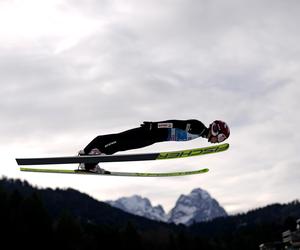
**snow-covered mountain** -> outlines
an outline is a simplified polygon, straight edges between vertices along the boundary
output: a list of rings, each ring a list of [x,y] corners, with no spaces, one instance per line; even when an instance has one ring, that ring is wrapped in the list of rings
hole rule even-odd
[[[205,221],[213,219],[217,217],[227,216],[226,211],[221,207],[217,201],[210,196],[208,192],[202,189],[198,188],[193,190],[190,194],[186,195],[181,195],[177,201],[174,208],[167,214],[165,212],[162,206],[160,205],[153,207],[149,199],[136,195],[130,197],[126,197],[120,198],[114,201],[107,201],[110,205],[118,208],[130,213],[148,218],[153,220],[173,223],[178,224],[183,223],[181,224],[190,225],[194,222],[198,222]]]
[[[152,206],[152,205],[149,199],[136,195],[133,196],[120,198],[114,201],[105,201],[110,205],[118,208],[129,213],[130,213],[148,218],[153,220],[167,222],[168,220],[167,216],[162,206],[160,205],[156,206]]]
[[[169,213],[169,222],[172,222],[176,224],[180,224],[181,223],[186,225],[190,225],[195,222],[207,221],[219,217],[227,216],[226,211],[219,204],[216,200],[212,198],[208,192],[200,188],[198,188],[193,190],[189,195],[181,195],[177,201],[175,206]]]

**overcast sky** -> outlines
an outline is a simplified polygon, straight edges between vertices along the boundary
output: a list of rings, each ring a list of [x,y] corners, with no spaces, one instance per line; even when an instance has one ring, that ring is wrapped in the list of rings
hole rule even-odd
[[[179,195],[200,187],[208,191],[230,214],[277,202],[287,202],[300,198],[299,118],[300,100],[300,41],[299,24],[300,2],[296,0],[255,0],[251,1],[229,0],[225,1],[209,0],[83,0],[26,0],[1,0],[0,5],[0,137],[1,175],[13,178],[20,178],[40,187],[73,187],[102,201],[137,194],[150,198],[153,204],[162,204],[167,211],[173,207]],[[155,171],[190,170],[206,167],[210,169],[209,173],[197,176],[170,178],[132,178],[20,173],[14,159],[18,157],[37,157],[75,154],[97,135],[122,131],[138,126],[143,120],[188,119],[200,119],[206,125],[217,118],[227,121],[231,129],[230,150],[222,154],[160,162],[106,163],[101,166],[110,170],[127,171]],[[210,145],[204,138],[188,142],[168,142],[129,152],[154,152],[205,146]],[[77,165],[61,167],[74,169]]]

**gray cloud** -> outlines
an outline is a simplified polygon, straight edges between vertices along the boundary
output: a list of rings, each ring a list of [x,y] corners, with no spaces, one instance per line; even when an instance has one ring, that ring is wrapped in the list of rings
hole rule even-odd
[[[213,160],[209,162],[216,173],[209,175],[204,183],[225,204],[235,204],[235,211],[279,199],[284,202],[284,196],[267,195],[259,201],[253,192],[251,183],[259,179],[262,193],[277,185],[272,181],[282,174],[272,168],[280,161],[282,172],[297,160],[299,135],[295,132],[300,121],[296,113],[299,108],[300,53],[300,41],[298,29],[300,5],[298,1],[253,1],[247,3],[235,0],[223,2],[219,1],[140,1],[134,0],[123,2],[91,1],[64,1],[51,9],[51,13],[62,22],[59,32],[49,25],[41,34],[37,28],[22,40],[18,34],[23,32],[14,24],[9,33],[0,25],[0,98],[1,120],[1,143],[7,146],[28,141],[47,152],[71,151],[82,142],[98,133],[117,131],[139,125],[142,120],[150,120],[198,118],[207,124],[213,119],[225,119],[232,127],[231,149],[222,169],[213,168],[221,163]],[[286,191],[297,198],[297,181],[299,174],[285,178]],[[186,192],[200,184],[193,179],[184,186]],[[66,19],[72,19],[79,26],[77,33]],[[61,145],[56,142],[65,137],[73,139]],[[262,179],[254,172],[262,169],[266,171]],[[111,186],[107,184],[102,189],[108,193]],[[127,181],[122,190],[131,190]],[[200,140],[187,145],[199,146]],[[174,200],[180,191],[173,190]],[[215,184],[222,183],[226,190]],[[166,151],[170,144],[163,144]],[[245,201],[245,192],[250,200]]]

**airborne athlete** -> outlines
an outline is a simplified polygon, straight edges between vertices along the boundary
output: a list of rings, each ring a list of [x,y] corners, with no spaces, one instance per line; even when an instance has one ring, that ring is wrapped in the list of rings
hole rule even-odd
[[[191,119],[189,120],[170,120],[155,122],[144,121],[139,127],[115,134],[100,135],[93,139],[84,149],[79,151],[78,156],[91,155],[111,155],[117,152],[145,147],[159,142],[174,141],[187,141],[195,139],[199,137],[206,138],[211,143],[218,143],[222,142],[228,138],[231,133],[228,126],[224,121],[216,120],[210,124],[208,128],[200,121],[195,119]],[[98,164],[86,163],[81,163],[79,166],[80,169],[95,173],[103,173],[105,170],[101,168]]]

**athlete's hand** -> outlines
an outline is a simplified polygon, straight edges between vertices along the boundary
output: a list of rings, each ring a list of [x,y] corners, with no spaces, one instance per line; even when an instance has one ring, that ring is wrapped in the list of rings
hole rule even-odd
[[[144,121],[140,126],[146,130],[151,131],[153,128],[153,122]]]

